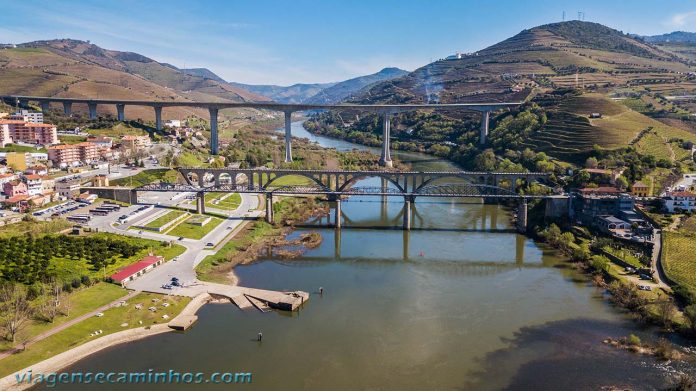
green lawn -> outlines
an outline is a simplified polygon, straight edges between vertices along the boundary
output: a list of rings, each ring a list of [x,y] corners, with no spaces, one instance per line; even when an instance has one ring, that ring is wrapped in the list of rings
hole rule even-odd
[[[202,215],[196,215],[177,225],[172,229],[167,232],[167,235],[195,239],[201,239],[221,223],[223,219],[216,217],[211,217],[211,221],[206,224],[207,225],[201,226],[195,225],[190,223],[191,220]]]
[[[126,295],[127,293],[122,287],[110,283],[102,282],[86,288],[80,289],[69,294],[70,311],[67,315],[63,315],[56,317],[53,323],[37,320],[32,320],[24,333],[31,338],[102,306],[112,302],[117,299]],[[11,348],[10,343],[3,339],[0,345],[0,350],[5,350]]]
[[[214,205],[213,201],[224,196],[229,193],[213,192],[211,193],[205,193],[205,206],[218,209],[231,211],[237,209],[241,203],[241,195],[238,193],[234,193],[228,196]]]
[[[104,317],[92,317],[83,321],[45,339],[31,346],[25,351],[0,360],[0,376],[5,376],[11,373],[80,345],[97,337],[89,335],[98,329],[103,331],[102,336],[131,328],[141,327],[161,323],[166,323],[177,315],[190,301],[190,297],[166,296],[148,293],[142,293],[127,301],[128,306],[112,308],[104,311]],[[158,307],[156,312],[147,311],[150,306]],[[143,305],[143,309],[137,310],[134,306],[139,303]],[[162,307],[162,303],[166,301],[171,305],[166,308]],[[170,317],[167,321],[162,318],[165,313]],[[156,303],[151,302],[153,298],[161,299]],[[127,326],[120,325],[127,322]]]
[[[128,177],[116,179],[111,181],[111,185],[118,186],[130,186],[137,187],[156,182],[166,182],[175,183],[178,178],[178,173],[176,170],[168,169],[152,169],[150,170],[145,170],[135,175]]]
[[[11,224],[0,227],[0,236],[5,237],[24,235],[29,233],[37,235],[57,233],[63,230],[70,228],[73,224],[64,219],[56,219],[51,221],[22,221],[18,223]]]
[[[118,138],[125,135],[148,135],[148,132],[142,129],[136,128],[123,123],[118,123],[111,128],[93,129],[86,129],[86,132],[91,135],[98,136],[106,136]]]
[[[41,153],[45,153],[48,151],[44,148],[37,148],[29,146],[18,145],[14,144],[8,144],[4,147],[0,148],[0,152],[26,152]]]
[[[73,135],[62,135],[58,137],[60,142],[64,144],[75,144],[86,141],[87,137],[83,136]]]
[[[177,210],[173,210],[168,212],[147,224],[144,226],[150,228],[159,228],[176,219],[185,214],[187,212]]]

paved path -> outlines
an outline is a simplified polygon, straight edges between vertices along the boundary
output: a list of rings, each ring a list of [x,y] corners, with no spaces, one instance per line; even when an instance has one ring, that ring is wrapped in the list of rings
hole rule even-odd
[[[94,316],[98,313],[106,310],[115,306],[122,301],[126,301],[141,292],[138,291],[130,291],[128,294],[96,309],[59,325],[44,332],[31,339],[24,347],[29,347],[35,343],[47,338],[76,324]],[[15,348],[10,350],[0,353],[0,360],[24,349]]]
[[[667,291],[671,291],[671,286],[667,283],[668,279],[665,274],[662,264],[662,236],[661,231],[654,229],[653,232],[653,250],[651,264],[651,269],[657,272],[653,274],[657,281],[657,284],[662,288]]]

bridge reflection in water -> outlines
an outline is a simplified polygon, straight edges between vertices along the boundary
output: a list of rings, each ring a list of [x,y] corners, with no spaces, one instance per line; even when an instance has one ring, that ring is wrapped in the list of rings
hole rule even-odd
[[[374,201],[357,200],[353,202],[347,202],[341,216],[343,221],[342,228],[331,231],[325,229],[327,225],[334,225],[334,212],[310,221],[298,227],[300,231],[316,229],[321,230],[325,241],[318,251],[312,251],[294,262],[306,263],[319,262],[335,259],[363,262],[389,262],[397,260],[415,262],[454,262],[461,266],[505,268],[514,267],[542,267],[538,262],[525,262],[525,249],[530,243],[526,237],[517,233],[510,223],[509,212],[498,205],[476,204],[464,205],[460,202],[424,201],[421,209],[428,211],[428,216],[422,216],[417,205],[412,209],[414,216],[414,227],[410,230],[402,230],[399,224],[406,209],[397,203],[386,203]],[[481,254],[476,251],[483,241],[496,241],[496,254]],[[454,247],[461,247],[462,243],[473,251],[469,254],[453,251]],[[380,219],[374,219],[376,208],[380,209]],[[358,244],[350,238],[362,237]],[[366,231],[374,231],[374,235],[365,234]],[[448,227],[454,221],[456,226]],[[454,241],[459,246],[451,246]]]

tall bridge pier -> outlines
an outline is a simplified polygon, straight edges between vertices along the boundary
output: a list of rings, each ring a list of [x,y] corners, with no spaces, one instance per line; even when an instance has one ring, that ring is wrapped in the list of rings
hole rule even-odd
[[[117,116],[119,120],[125,120],[124,109],[126,105],[153,107],[155,114],[155,125],[158,131],[162,129],[162,108],[167,107],[195,107],[209,110],[210,116],[210,129],[211,133],[210,148],[211,154],[215,155],[219,154],[218,135],[218,110],[228,108],[251,108],[283,112],[285,116],[285,162],[292,162],[291,127],[291,116],[293,112],[313,110],[351,110],[378,113],[382,116],[383,130],[383,142],[380,160],[382,166],[389,167],[393,165],[390,152],[391,116],[396,113],[417,110],[462,110],[477,111],[482,113],[479,143],[483,145],[487,140],[490,116],[491,111],[512,107],[520,106],[524,102],[451,103],[403,104],[289,104],[274,102],[206,102],[184,101],[158,101],[80,98],[46,97],[7,95],[0,98],[8,101],[17,102],[23,107],[27,107],[30,101],[39,102],[43,111],[47,111],[51,103],[62,103],[65,115],[70,115],[72,110],[72,103],[88,104],[89,118],[93,120],[97,118],[97,106],[101,104],[115,104],[117,109]]]

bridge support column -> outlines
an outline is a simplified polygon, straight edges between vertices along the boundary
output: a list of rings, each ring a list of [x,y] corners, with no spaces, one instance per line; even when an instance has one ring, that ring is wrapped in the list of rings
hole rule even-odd
[[[527,216],[528,208],[527,201],[524,197],[523,199],[519,201],[517,215],[517,231],[521,233],[525,233],[526,231],[528,217]]]
[[[383,143],[379,165],[387,167],[393,167],[393,163],[390,154],[390,113],[386,112],[383,115]]]
[[[155,124],[156,130],[161,131],[162,129],[162,106],[154,106],[155,116]]]
[[[120,121],[125,121],[125,105],[123,104],[118,104],[116,105],[117,113],[117,120]]]
[[[216,156],[219,152],[218,141],[218,108],[216,107],[209,108],[210,120],[210,126],[211,136],[210,140],[211,146],[211,154]]]
[[[410,257],[409,255],[410,253],[410,231],[404,229],[403,234],[403,247],[402,252],[403,260],[408,261]]]
[[[197,192],[196,199],[196,212],[199,214],[204,214],[205,212],[205,192]]]
[[[47,114],[50,109],[50,102],[48,101],[41,101],[40,104],[41,109],[42,113]]]
[[[63,102],[64,115],[69,116],[71,116],[72,107],[72,103],[70,102]]]
[[[291,133],[291,119],[292,111],[287,111],[284,113],[285,119],[285,162],[290,164],[293,160],[292,156]]]
[[[481,145],[485,145],[487,141],[488,131],[489,133],[489,127],[490,111],[483,111],[482,114],[482,119],[481,123],[480,132],[479,144]]]
[[[273,204],[272,194],[267,192],[266,197],[266,213],[265,217],[267,223],[272,224],[274,223]]]
[[[341,258],[341,230],[337,228],[334,232],[335,256],[336,260]]]
[[[88,105],[89,119],[94,120],[98,119],[97,118],[97,104],[95,103],[88,103]]]
[[[341,208],[341,198],[337,197],[335,202],[336,202],[335,208],[334,211],[334,226],[335,228],[340,230],[341,228],[341,217],[342,213]]]
[[[412,212],[411,210],[412,206],[412,201],[413,201],[410,197],[406,197],[404,204],[403,225],[403,229],[406,230],[410,230],[411,228]]]

